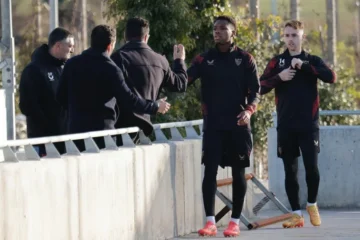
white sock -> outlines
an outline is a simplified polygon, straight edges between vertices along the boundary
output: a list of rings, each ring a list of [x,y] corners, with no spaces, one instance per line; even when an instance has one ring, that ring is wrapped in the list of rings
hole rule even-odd
[[[311,203],[307,202],[307,206],[316,206],[317,205],[316,201],[315,203]]]
[[[206,220],[211,222],[215,224],[216,223],[215,220],[215,216],[208,216],[207,215]]]
[[[293,213],[298,215],[301,216],[302,216],[302,214],[301,210],[295,210],[297,211],[293,211]]]
[[[231,220],[229,220],[237,224],[238,226],[239,224],[239,219],[231,218]]]

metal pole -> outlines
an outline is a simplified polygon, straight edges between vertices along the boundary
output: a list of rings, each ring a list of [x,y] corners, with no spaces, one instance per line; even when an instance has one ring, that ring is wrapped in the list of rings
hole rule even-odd
[[[357,56],[357,60],[355,66],[355,70],[357,75],[360,76],[360,65],[359,61],[360,45],[360,1],[356,1],[355,3],[357,10],[355,16],[356,21],[355,28],[356,39],[355,48],[355,56]],[[339,30],[339,28],[337,28],[337,33]],[[337,20],[338,22],[338,19]]]
[[[12,7],[11,0],[1,0],[1,6],[2,28],[1,51],[1,63],[3,88],[5,91],[6,101],[7,135],[7,140],[13,140],[16,138],[15,117],[15,103],[14,99],[15,93],[15,48],[13,35],[12,22]]]
[[[58,0],[49,0],[50,2],[50,27],[49,32],[50,32],[56,28],[58,27]]]

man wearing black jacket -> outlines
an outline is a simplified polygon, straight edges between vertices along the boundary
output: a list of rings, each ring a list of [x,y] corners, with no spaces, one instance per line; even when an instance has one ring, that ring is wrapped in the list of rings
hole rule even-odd
[[[261,83],[261,94],[265,94],[270,92],[274,87],[277,113],[278,151],[278,156],[283,159],[285,174],[285,187],[291,207],[294,212],[293,216],[290,220],[283,223],[284,228],[302,227],[305,223],[300,209],[299,196],[299,184],[297,179],[298,161],[300,154],[300,147],[303,158],[306,174],[306,179],[308,190],[308,202],[306,208],[309,214],[312,225],[317,226],[321,226],[321,218],[316,203],[320,179],[318,167],[318,154],[320,150],[319,139],[319,95],[317,87],[317,78],[326,83],[334,83],[336,78],[335,73],[318,56],[312,55],[302,50],[302,42],[304,31],[303,23],[295,20],[286,23],[284,31],[284,39],[287,49],[284,53],[271,59],[260,79]]]
[[[56,101],[55,96],[63,66],[68,58],[69,59],[74,49],[74,38],[70,32],[62,28],[55,28],[50,34],[48,40],[48,44],[44,44],[35,50],[31,57],[31,62],[25,68],[22,73],[19,87],[20,97],[19,107],[22,113],[26,116],[27,126],[27,132],[28,138],[45,137],[65,134],[65,127],[66,115],[62,108]],[[46,154],[44,145],[35,146],[40,156],[44,156]],[[55,145],[60,153],[64,153],[64,143],[56,143]]]
[[[128,110],[132,110],[138,113],[156,114],[158,112],[163,113],[167,112],[170,106],[163,98],[157,101],[146,100],[133,94],[126,84],[122,72],[110,58],[110,55],[114,48],[116,40],[116,30],[106,25],[99,25],[92,30],[91,37],[91,47],[81,54],[70,59],[65,65],[57,93],[57,98],[60,104],[68,110],[69,117],[68,128],[68,133],[78,133],[110,129],[114,129],[114,125],[116,120],[115,106],[117,102],[121,104]],[[103,138],[95,139],[100,149],[105,147]],[[79,141],[78,146],[82,152],[85,148]]]
[[[170,67],[168,62],[165,57],[153,51],[147,44],[149,37],[149,25],[148,21],[142,18],[135,17],[128,20],[126,25],[125,36],[127,43],[118,50],[113,53],[111,57],[114,62],[123,70],[126,82],[130,89],[140,97],[151,100],[157,100],[162,87],[174,92],[185,92],[187,84],[187,78],[185,61],[185,51],[183,45],[174,45],[174,62],[173,71]],[[153,130],[149,114],[140,114],[129,111],[119,102],[119,109],[120,115],[115,126],[117,128],[124,128],[132,126],[137,126],[144,131],[145,135],[149,135]],[[121,146],[121,140],[117,143]]]
[[[202,187],[204,204],[207,221],[205,227],[197,232],[202,236],[215,236],[217,232],[214,212],[217,170],[219,165],[223,167],[228,166],[232,167],[233,185],[233,206],[231,218],[228,227],[224,232],[224,237],[236,236],[240,235],[239,222],[247,187],[245,177],[245,168],[250,166],[250,154],[252,150],[252,143],[250,125],[251,115],[255,112],[259,98],[260,85],[257,73],[257,68],[254,58],[248,53],[237,47],[233,41],[236,30],[236,22],[232,18],[225,16],[215,18],[213,33],[216,47],[196,57],[188,71],[188,81],[189,87],[196,79],[201,78],[202,107],[204,120],[203,147],[203,157],[202,162],[205,166],[204,177]]]

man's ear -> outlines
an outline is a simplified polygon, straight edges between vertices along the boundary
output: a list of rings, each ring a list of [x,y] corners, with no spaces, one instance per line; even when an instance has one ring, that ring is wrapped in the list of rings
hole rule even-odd
[[[235,38],[236,36],[236,30],[232,30],[232,37]]]
[[[110,43],[107,47],[106,49],[109,53],[111,50],[112,46],[111,45],[113,44]]]
[[[55,49],[59,48],[60,44],[60,42],[56,42],[53,46],[54,50]]]
[[[144,38],[143,39],[144,42],[147,43],[149,39],[150,35],[149,34],[145,34]]]

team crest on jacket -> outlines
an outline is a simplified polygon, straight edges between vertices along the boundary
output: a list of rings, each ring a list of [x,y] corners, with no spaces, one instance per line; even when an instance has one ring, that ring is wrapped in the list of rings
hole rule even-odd
[[[50,81],[54,81],[54,76],[52,72],[48,72],[48,77]]]
[[[235,58],[235,62],[238,67],[242,62],[242,59],[240,58]]]
[[[279,61],[279,65],[280,67],[284,67],[285,63],[285,59],[281,58]]]
[[[209,61],[211,60],[207,60],[208,65],[214,65],[214,60]]]

